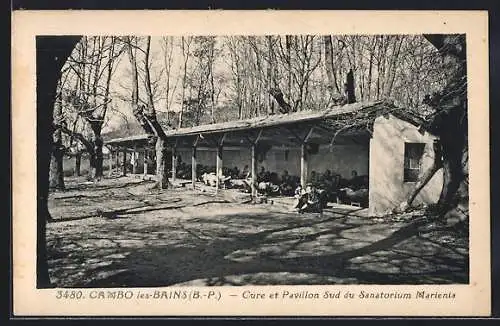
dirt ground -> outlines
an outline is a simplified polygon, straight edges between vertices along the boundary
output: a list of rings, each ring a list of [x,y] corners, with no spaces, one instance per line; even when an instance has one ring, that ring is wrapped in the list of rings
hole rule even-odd
[[[380,219],[366,217],[355,208],[329,208],[322,214],[298,214],[279,202],[260,204],[247,203],[248,195],[232,190],[222,190],[215,196],[213,189],[189,189],[190,185],[162,191],[151,190],[153,183],[136,177],[113,177],[95,183],[85,182],[84,178],[66,178],[67,191],[52,193],[49,200],[49,209],[54,219],[47,227],[47,236],[50,272],[53,283],[59,287],[97,287],[194,285],[339,284],[433,284],[468,283],[468,236],[449,227],[435,225],[419,212]]]

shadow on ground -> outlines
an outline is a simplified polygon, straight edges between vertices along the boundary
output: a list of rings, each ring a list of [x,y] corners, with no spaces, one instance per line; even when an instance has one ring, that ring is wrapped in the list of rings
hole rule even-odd
[[[221,193],[218,198],[205,194],[197,194],[192,191],[183,190],[164,195],[180,199],[166,205],[159,201],[131,212],[118,212],[115,218],[96,217],[48,224],[48,244],[49,262],[52,280],[58,287],[138,287],[179,285],[314,284],[435,284],[468,283],[468,239],[450,228],[438,227],[423,219],[406,221],[382,221],[356,215],[356,211],[340,213],[330,209],[321,217],[316,214],[297,214],[272,205],[251,205],[228,202]]]

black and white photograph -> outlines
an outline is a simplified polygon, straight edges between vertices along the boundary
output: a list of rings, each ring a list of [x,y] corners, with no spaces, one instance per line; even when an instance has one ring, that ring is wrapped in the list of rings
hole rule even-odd
[[[15,283],[24,308],[39,302],[45,308],[42,297],[57,300],[64,311],[94,313],[99,305],[123,299],[130,315],[133,304],[150,304],[149,312],[175,314],[184,309],[192,314],[204,299],[211,312],[266,313],[355,314],[355,299],[362,315],[381,311],[406,315],[405,302],[424,314],[437,315],[441,303],[446,314],[486,312],[485,285],[489,267],[488,227],[487,170],[488,140],[477,123],[488,114],[484,97],[482,24],[460,28],[457,15],[429,16],[429,28],[405,28],[398,15],[353,15],[353,28],[318,28],[329,18],[311,15],[297,20],[297,27],[283,28],[286,15],[262,15],[262,29],[250,28],[258,16],[230,14],[193,15],[192,28],[171,29],[182,14],[122,16],[113,29],[104,26],[104,16],[95,15],[96,22],[84,30],[84,16],[47,16],[53,24],[41,30],[20,28],[17,54],[19,78],[33,89],[33,118],[28,116],[29,100],[16,93],[19,109],[15,124],[15,143],[26,148],[15,157],[18,219],[13,222]],[[420,18],[406,14],[408,26],[416,26]],[[368,29],[384,19],[392,28]],[[41,294],[30,298],[21,294],[21,287]],[[306,311],[297,306],[301,302],[319,305]],[[480,22],[484,16],[470,14],[470,22]],[[223,26],[214,24],[227,16]],[[272,311],[272,302],[282,305]]]
[[[54,98],[47,223],[47,265],[51,284],[60,287],[133,287],[183,285],[440,284],[468,283],[468,201],[466,36],[462,35],[286,35],[238,36],[81,36],[62,66]]]

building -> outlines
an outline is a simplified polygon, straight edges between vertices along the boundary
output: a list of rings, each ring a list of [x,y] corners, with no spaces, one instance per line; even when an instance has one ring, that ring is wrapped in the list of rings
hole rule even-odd
[[[334,107],[319,111],[304,111],[179,129],[166,131],[167,140],[174,160],[178,159],[191,164],[193,168],[192,181],[194,186],[197,164],[212,165],[215,173],[223,167],[229,168],[249,166],[255,178],[258,169],[262,166],[267,170],[282,173],[285,169],[292,175],[300,176],[301,184],[306,184],[313,172],[322,173],[327,169],[347,180],[353,171],[368,178],[368,206],[370,215],[382,215],[396,207],[409,195],[418,179],[434,161],[433,143],[436,137],[423,130],[423,121],[416,116],[385,101],[368,103],[357,103]],[[116,154],[114,159],[118,160],[118,153],[122,151],[122,158],[127,161],[127,152],[131,152],[137,173],[151,171],[151,164],[143,161],[153,150],[151,135],[136,135],[129,137],[109,140],[104,143]],[[433,203],[438,200],[442,185],[442,172],[438,171],[417,197],[413,203]],[[256,195],[255,185],[252,190],[252,195]],[[172,174],[174,179],[175,167]]]

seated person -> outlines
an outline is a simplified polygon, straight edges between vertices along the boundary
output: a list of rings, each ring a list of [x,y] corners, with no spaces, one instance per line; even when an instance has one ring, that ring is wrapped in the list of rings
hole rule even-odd
[[[231,188],[240,189],[245,189],[248,187],[250,187],[250,184],[244,179],[231,179],[230,182]]]
[[[338,190],[340,186],[340,175],[336,174],[332,174],[330,170],[326,170],[326,171],[321,178],[321,179],[320,183],[322,188],[326,190],[327,194],[326,194],[328,201],[336,202],[337,200],[337,196]]]
[[[263,182],[267,180],[265,180],[266,178],[266,171],[264,167],[262,165],[261,168],[259,172],[257,174],[257,182]]]
[[[364,180],[363,182],[363,177],[359,176],[356,170],[353,170],[351,173],[351,178],[349,181],[349,188],[356,190],[361,189],[363,186]]]
[[[206,173],[207,172],[203,173],[201,177],[202,181],[205,185],[212,186],[216,186],[217,178],[216,174],[214,172]]]
[[[294,198],[297,200],[295,200],[293,208],[297,209],[306,203],[305,202],[303,198],[303,197],[305,193],[305,189],[303,189],[302,185],[299,184],[296,188],[294,192]]]
[[[271,183],[272,182],[263,182],[265,181],[258,183],[258,192],[265,195],[275,195],[279,194],[279,186],[276,185]]]
[[[330,170],[328,168],[323,175],[321,175],[320,179],[320,183],[322,186],[326,188],[330,188],[332,186],[333,182],[333,176]]]
[[[280,179],[277,173],[275,172],[273,172],[269,174],[269,180],[267,180],[273,184],[278,185],[281,183],[280,180]]]
[[[288,183],[283,183],[278,187],[280,187],[280,191],[281,195],[286,196],[290,196],[294,195],[294,190],[292,185]]]
[[[312,212],[321,213],[323,208],[322,205],[319,194],[313,184],[308,184],[306,188],[305,194],[299,199],[298,209],[299,213],[308,212]]]
[[[352,173],[352,178],[349,180],[348,185],[340,189],[338,198],[343,202],[350,203],[355,202],[360,203],[362,207],[367,207],[368,205],[369,190],[368,189],[368,176],[358,176],[357,171],[353,170]]]
[[[223,168],[220,168],[219,171],[219,179],[221,183],[225,183],[227,181],[231,179],[231,177],[228,172],[230,172],[226,170],[225,172]]]
[[[359,203],[363,207],[367,207],[368,205],[369,192],[368,189],[364,188],[356,190],[354,190],[350,188],[342,188],[339,193],[339,199],[344,203],[350,203],[355,202]]]
[[[237,178],[239,177],[240,173],[239,168],[235,166],[232,171],[231,176],[231,177],[236,179]]]
[[[290,178],[289,174],[287,170],[285,170],[284,169],[283,174],[281,177],[281,182],[284,183],[288,183]]]
[[[242,179],[246,179],[251,177],[251,173],[249,169],[249,166],[247,165],[245,165],[243,169],[239,175],[239,178]]]
[[[319,186],[320,182],[319,176],[318,176],[317,172],[313,170],[314,171],[311,171],[310,181],[311,185],[318,186]]]

